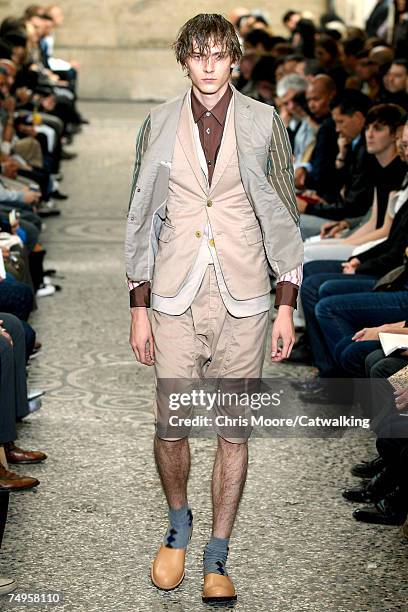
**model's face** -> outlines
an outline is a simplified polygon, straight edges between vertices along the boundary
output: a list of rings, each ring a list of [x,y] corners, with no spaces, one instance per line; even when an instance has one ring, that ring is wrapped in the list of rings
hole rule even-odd
[[[186,65],[188,73],[193,85],[203,94],[208,95],[217,93],[230,79],[231,70],[233,63],[230,56],[223,51],[220,45],[210,44],[210,52],[207,56],[200,55],[198,48],[193,46],[192,52],[186,61]]]
[[[327,91],[325,91],[323,87],[313,84],[308,87],[306,95],[308,106],[312,114],[318,119],[323,117],[329,113],[330,109],[330,96]]]
[[[335,123],[337,133],[338,133],[345,138],[350,142],[360,134],[363,128],[364,124],[364,117],[362,113],[356,112],[351,115],[347,115],[340,112],[340,109],[337,107],[332,110],[332,117]]]
[[[384,78],[384,84],[387,90],[392,93],[396,93],[402,91],[406,91],[407,87],[408,77],[407,71],[405,67],[401,65],[396,64],[392,64],[389,70],[386,74]]]
[[[374,123],[366,126],[365,131],[367,146],[367,150],[369,153],[377,155],[382,153],[391,146],[395,144],[396,136],[390,132],[390,127],[379,123]]]

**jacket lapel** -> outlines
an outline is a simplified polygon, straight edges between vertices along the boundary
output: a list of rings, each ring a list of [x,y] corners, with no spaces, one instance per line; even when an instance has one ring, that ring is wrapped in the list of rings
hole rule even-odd
[[[252,148],[252,141],[251,137],[254,118],[252,110],[248,101],[248,98],[239,92],[233,87],[232,87],[234,94],[234,114],[236,138],[238,153],[245,154],[249,154],[253,153]]]
[[[235,150],[236,144],[234,129],[235,125],[234,116],[234,100],[232,97],[231,106],[228,113],[223,136],[214,171],[211,184],[210,193],[212,193],[216,187],[226,168]]]
[[[181,111],[177,134],[181,145],[188,161],[201,189],[206,193],[207,192],[205,179],[199,162],[192,130],[188,97],[187,95],[186,97]]]

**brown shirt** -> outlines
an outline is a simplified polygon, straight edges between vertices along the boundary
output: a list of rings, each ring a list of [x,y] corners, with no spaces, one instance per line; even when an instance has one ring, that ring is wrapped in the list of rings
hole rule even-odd
[[[207,163],[209,185],[211,182],[215,165],[222,139],[226,118],[228,108],[232,95],[232,91],[229,86],[223,96],[213,108],[209,110],[199,101],[192,90],[191,97],[191,104],[193,117],[198,128],[201,144]]]

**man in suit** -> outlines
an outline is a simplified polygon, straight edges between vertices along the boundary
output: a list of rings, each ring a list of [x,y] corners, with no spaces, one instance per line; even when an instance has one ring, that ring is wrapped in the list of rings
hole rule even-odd
[[[187,434],[183,431],[176,437],[169,437],[161,431],[162,419],[161,380],[226,379],[260,379],[265,354],[270,303],[270,273],[277,277],[276,306],[278,313],[273,326],[271,356],[273,361],[280,361],[289,355],[294,339],[292,314],[302,276],[303,245],[300,236],[289,141],[284,127],[274,108],[245,97],[230,86],[230,73],[242,54],[233,26],[219,14],[199,14],[181,28],[174,46],[177,61],[185,68],[193,86],[184,94],[152,110],[140,129],[136,146],[136,159],[128,217],[126,241],[126,271],[130,291],[131,321],[130,342],[138,362],[155,368],[156,392],[154,411],[156,420],[155,459],[169,508],[169,527],[151,568],[151,579],[158,588],[172,590],[183,581],[185,555],[192,528],[192,513],[187,501],[187,484],[190,462]],[[212,479],[213,530],[204,552],[204,579],[203,602],[236,600],[235,588],[226,570],[229,539],[246,479],[248,456],[248,434],[237,438],[217,430],[217,449]],[[146,310],[151,306],[150,321]]]

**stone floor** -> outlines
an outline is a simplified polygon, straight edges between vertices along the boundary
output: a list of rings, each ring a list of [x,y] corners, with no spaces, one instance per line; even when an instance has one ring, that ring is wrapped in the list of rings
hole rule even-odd
[[[123,237],[136,130],[148,107],[140,105],[82,104],[82,111],[92,122],[74,142],[80,157],[64,164],[64,189],[71,194],[61,217],[48,220],[43,239],[48,252],[47,264],[64,276],[63,291],[43,300],[32,319],[44,348],[30,368],[30,385],[47,389],[42,410],[19,426],[20,445],[47,451],[47,463],[19,470],[41,479],[38,491],[12,495],[1,561],[1,573],[18,579],[18,593],[63,592],[65,602],[54,609],[93,612],[197,611],[206,608],[201,602],[201,554],[210,530],[209,478],[215,443],[209,439],[192,440],[193,466],[190,483],[190,502],[195,514],[195,530],[188,556],[185,582],[175,593],[163,594],[152,586],[148,577],[149,564],[166,526],[165,506],[152,459],[152,427],[150,405],[153,392],[152,371],[136,364],[128,345],[129,315],[123,268]],[[374,445],[369,435],[358,432],[339,439],[251,439],[249,478],[231,543],[229,570],[239,591],[237,609],[247,612],[353,611],[363,612],[408,610],[407,546],[398,529],[357,524],[351,516],[352,506],[342,500],[339,489],[354,482],[348,471],[353,460],[368,457]],[[301,377],[307,372],[303,367],[265,364],[265,372],[270,376]],[[2,598],[2,609],[11,612],[23,608]],[[51,606],[31,605],[28,609],[45,610]]]

